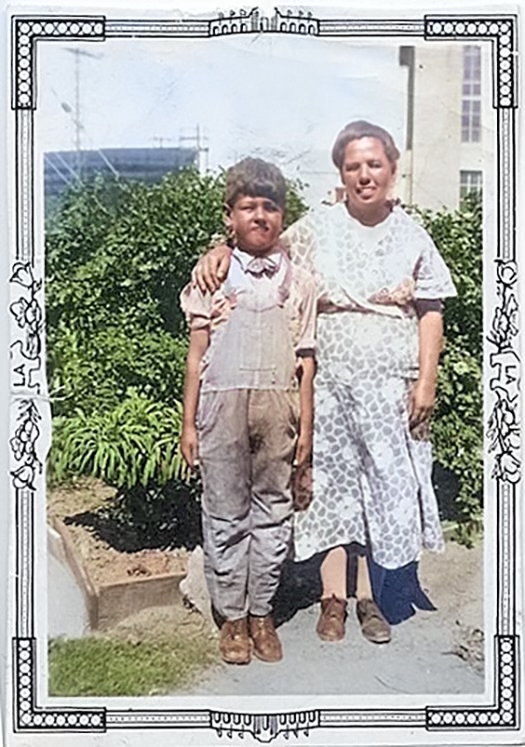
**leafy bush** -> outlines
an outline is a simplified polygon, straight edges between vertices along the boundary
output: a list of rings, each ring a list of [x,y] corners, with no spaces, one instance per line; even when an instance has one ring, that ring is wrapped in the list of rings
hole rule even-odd
[[[483,459],[482,339],[482,212],[480,199],[474,195],[465,199],[458,211],[431,213],[427,211],[419,211],[422,222],[433,238],[450,270],[458,293],[457,297],[446,300],[444,316],[446,341],[438,376],[438,399],[432,427],[434,455],[440,466],[454,475],[458,491],[449,517],[459,522],[457,538],[466,543],[480,530],[482,521]]]
[[[101,178],[68,194],[62,208],[52,216],[46,228],[47,294],[46,303],[49,327],[54,330],[59,322],[67,326],[92,331],[124,321],[128,327],[131,322],[150,332],[160,327],[175,334],[184,332],[184,320],[178,304],[178,294],[188,280],[196,257],[222,225],[222,186],[220,178],[202,177],[192,168],[176,174],[168,175],[158,184],[150,185]]]
[[[179,401],[183,386],[185,362],[188,343],[186,337],[176,338],[162,329],[146,333],[135,327],[111,326],[90,333],[61,326],[51,333],[48,348],[49,384],[55,417],[71,415],[80,404],[84,412],[98,411],[103,412],[115,408],[131,389],[151,400],[165,403],[168,407],[175,407]]]

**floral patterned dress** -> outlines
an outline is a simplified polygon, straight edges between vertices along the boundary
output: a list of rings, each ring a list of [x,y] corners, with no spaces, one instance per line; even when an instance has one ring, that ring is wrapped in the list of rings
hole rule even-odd
[[[413,301],[417,299],[439,299],[456,294],[449,271],[427,232],[398,206],[378,226],[366,227],[350,216],[343,202],[311,213],[292,225],[282,237],[294,263],[314,273],[318,290],[317,371],[315,382],[314,485],[313,503],[303,512],[297,512],[294,538],[296,560],[304,560],[321,551],[355,542],[367,546],[373,561],[383,569],[399,569],[417,560],[422,547],[440,552],[444,545],[431,478],[432,458],[428,431],[415,433],[408,428],[408,400],[410,388],[418,375],[418,322]]]

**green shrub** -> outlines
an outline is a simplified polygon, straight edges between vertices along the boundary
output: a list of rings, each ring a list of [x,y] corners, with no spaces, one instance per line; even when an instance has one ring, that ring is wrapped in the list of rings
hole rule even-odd
[[[438,397],[432,425],[434,456],[440,466],[455,475],[457,485],[454,503],[449,517],[458,522],[457,539],[468,544],[482,527],[483,446],[482,349],[483,345],[482,312],[482,211],[479,197],[471,196],[464,200],[459,210],[454,212],[443,211],[434,214],[429,211],[418,211],[423,224],[433,238],[451,272],[458,294],[456,298],[446,299],[444,317],[446,341],[438,375]]]
[[[51,332],[48,348],[48,362],[50,374],[49,388],[55,417],[71,415],[80,404],[83,412],[106,411],[115,408],[125,397],[127,392],[131,389],[151,400],[165,403],[169,407],[176,407],[182,396],[185,364],[188,342],[186,338],[176,338],[162,329],[148,333],[135,326],[109,326],[91,333],[61,326]]]

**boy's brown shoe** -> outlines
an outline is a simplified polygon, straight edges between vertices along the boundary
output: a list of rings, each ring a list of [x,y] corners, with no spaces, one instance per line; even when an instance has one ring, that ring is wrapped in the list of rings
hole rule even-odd
[[[321,613],[316,628],[317,634],[321,640],[333,642],[343,639],[345,634],[345,622],[347,614],[347,601],[333,595],[328,598],[321,599]]]
[[[225,621],[221,628],[220,635],[219,648],[223,661],[230,664],[236,664],[240,665],[247,664],[251,661],[251,644],[248,632],[248,628],[247,617],[231,621]]]
[[[374,643],[388,643],[391,639],[391,631],[390,626],[376,604],[372,599],[362,599],[357,601],[356,608],[356,612],[361,628],[363,635],[370,641]]]
[[[282,647],[277,633],[274,626],[273,620],[271,615],[264,616],[249,616],[249,631],[253,644],[253,651],[256,656],[263,661],[273,663],[281,660],[283,656]]]

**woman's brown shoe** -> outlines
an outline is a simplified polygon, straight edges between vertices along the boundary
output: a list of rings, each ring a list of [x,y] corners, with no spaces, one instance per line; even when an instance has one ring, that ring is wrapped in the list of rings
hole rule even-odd
[[[356,608],[356,612],[364,637],[374,643],[388,643],[391,639],[391,633],[390,626],[376,604],[372,599],[362,599],[357,601]]]
[[[344,638],[345,632],[345,622],[347,614],[347,601],[333,596],[321,600],[321,614],[316,627],[317,634],[322,641],[338,641]]]
[[[250,663],[251,657],[251,642],[248,633],[248,626],[247,617],[231,621],[225,621],[221,628],[220,635],[219,648],[223,661],[230,664],[236,664],[241,665]]]

